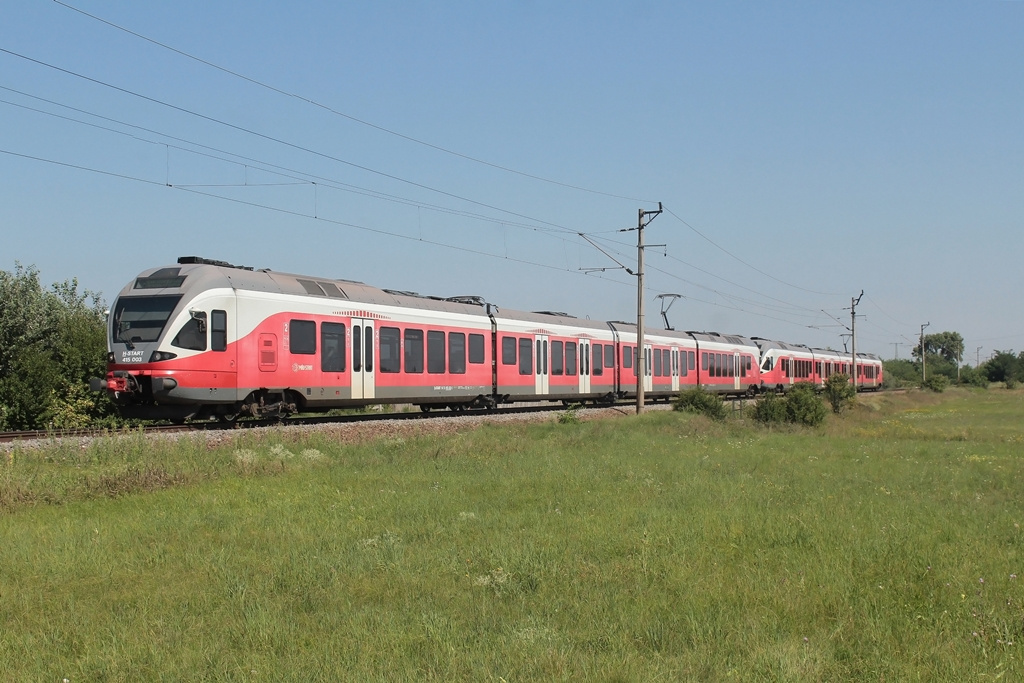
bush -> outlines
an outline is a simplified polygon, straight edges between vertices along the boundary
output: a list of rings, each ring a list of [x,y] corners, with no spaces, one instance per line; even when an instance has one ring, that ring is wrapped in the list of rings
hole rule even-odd
[[[949,385],[949,378],[944,375],[939,374],[935,374],[928,377],[923,384],[924,388],[928,389],[937,393],[942,393]]]
[[[987,389],[989,386],[989,381],[987,375],[978,369],[970,366],[965,366],[961,369],[960,384],[974,387]]]
[[[579,412],[582,407],[582,403],[573,403],[566,408],[558,417],[557,420],[559,424],[579,424],[581,421],[579,414]]]
[[[703,387],[699,386],[683,391],[673,402],[674,410],[702,414],[714,420],[721,421],[726,419],[727,410],[722,399],[719,395],[706,391]]]
[[[843,373],[831,375],[824,383],[823,392],[825,396],[832,408],[834,414],[840,414],[845,407],[856,397],[856,390],[850,382],[850,377]]]
[[[825,420],[827,413],[825,405],[817,395],[814,385],[810,383],[800,383],[793,386],[787,395],[786,399],[787,419],[792,422],[812,426],[820,425]]]
[[[759,398],[755,404],[752,411],[752,415],[755,420],[767,425],[778,424],[785,422],[787,418],[787,412],[786,401],[773,391],[766,394]]]

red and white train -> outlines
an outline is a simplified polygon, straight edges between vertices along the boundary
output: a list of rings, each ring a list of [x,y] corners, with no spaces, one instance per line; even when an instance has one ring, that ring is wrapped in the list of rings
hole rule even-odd
[[[176,265],[145,270],[119,293],[108,320],[109,349],[107,378],[92,381],[93,389],[108,391],[124,416],[175,421],[314,411],[379,404],[414,404],[423,408],[485,408],[516,401],[608,402],[636,395],[637,372],[636,325],[579,319],[564,313],[507,311],[470,296],[440,298],[372,287],[362,283],[259,270],[196,257],[182,257]],[[830,374],[850,371],[850,357],[834,352],[754,338],[710,333],[645,330],[644,392],[649,399],[668,399],[687,387],[701,386],[717,393],[754,395],[765,390],[784,391],[796,382],[823,382]],[[858,389],[878,389],[882,381],[882,362],[876,355],[858,354]]]

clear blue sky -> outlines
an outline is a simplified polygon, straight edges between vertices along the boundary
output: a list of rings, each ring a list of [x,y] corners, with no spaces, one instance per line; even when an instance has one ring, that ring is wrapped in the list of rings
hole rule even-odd
[[[506,308],[561,311],[598,319],[635,319],[636,280],[617,265],[636,266],[635,231],[638,209],[666,208],[645,230],[647,249],[647,321],[660,327],[658,293],[682,294],[669,313],[675,328],[740,333],[841,349],[852,296],[865,292],[858,308],[858,350],[906,358],[923,323],[929,333],[955,329],[965,337],[967,363],[1001,349],[1024,349],[1021,264],[1024,258],[1024,2],[988,0],[965,2],[208,2],[0,0],[0,270],[35,264],[46,283],[74,277],[109,302],[138,271],[190,255],[439,295],[476,294]]]

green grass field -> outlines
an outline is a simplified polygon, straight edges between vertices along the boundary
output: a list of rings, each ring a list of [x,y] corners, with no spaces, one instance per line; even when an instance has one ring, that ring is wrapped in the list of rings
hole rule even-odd
[[[0,679],[15,681],[227,680],[250,681],[801,680],[950,681],[1024,678],[1024,491],[1024,392],[993,391],[870,396],[820,429],[765,429],[740,418],[717,423],[682,413],[662,412],[597,421],[491,425],[426,437],[400,431],[378,439],[334,439],[325,435],[234,434],[213,446],[198,441],[150,442],[137,435],[9,453],[0,468]]]

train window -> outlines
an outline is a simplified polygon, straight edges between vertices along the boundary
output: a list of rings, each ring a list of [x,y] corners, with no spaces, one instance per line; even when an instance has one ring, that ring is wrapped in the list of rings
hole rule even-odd
[[[405,372],[419,374],[424,372],[424,334],[422,329],[407,329],[405,332]]]
[[[211,347],[213,351],[225,351],[227,347],[227,316],[226,311],[220,310],[213,310],[211,314]]]
[[[466,374],[466,337],[464,333],[451,332],[448,337],[449,365],[449,372],[453,374]]]
[[[604,346],[604,368],[614,368],[615,364],[615,348],[613,344],[608,344]]]
[[[701,352],[701,370],[705,372],[709,370],[709,365],[708,354],[705,352]]]
[[[653,349],[653,356],[654,376],[658,377],[663,376],[663,368],[662,357],[660,349]]]
[[[531,339],[527,338],[518,339],[519,355],[519,375],[529,375],[533,374],[533,365],[532,344]]]
[[[393,327],[381,327],[379,331],[379,357],[380,361],[379,368],[380,372],[385,373],[396,373],[400,372],[401,360],[401,342],[400,329]]]
[[[361,354],[362,342],[362,327],[356,323],[353,327],[352,349],[353,351],[353,372],[362,372],[362,358]]]
[[[599,376],[603,374],[603,352],[601,344],[592,344],[593,352],[592,374],[595,376]]]
[[[668,349],[663,349],[662,352],[663,377],[664,376],[668,377],[672,375],[672,370],[671,351]]]
[[[689,352],[684,350],[680,350],[679,369],[679,376],[684,377],[688,376],[688,368],[687,357]]]
[[[738,376],[736,365],[736,357],[732,354],[726,354],[726,377],[734,377]]]
[[[635,377],[638,375],[639,367],[638,351],[636,347],[632,348],[633,372],[633,376]]]
[[[445,343],[445,333],[442,331],[427,331],[427,367],[428,373],[435,374],[444,374],[446,370]]]
[[[632,360],[632,347],[626,346],[622,346],[623,364],[623,368],[629,368],[633,367]]]
[[[289,324],[289,341],[290,352],[293,354],[311,355],[316,353],[316,324],[314,321],[298,320],[291,320]]]
[[[551,375],[560,376],[564,374],[564,344],[560,341],[551,341]]]
[[[364,327],[364,356],[365,372],[373,372],[373,361],[374,357],[373,342],[373,328],[368,325]]]
[[[543,374],[542,371],[542,342],[538,339],[536,342],[536,349],[537,353],[536,358],[536,374],[539,375]]]
[[[517,361],[517,338],[507,336],[502,338],[502,365],[516,365]]]
[[[566,374],[572,376],[576,376],[577,366],[577,342],[566,342],[565,355],[565,360]]]
[[[688,359],[688,369],[692,371],[696,370],[696,351],[687,351]]]
[[[481,334],[469,334],[469,362],[472,364],[481,364],[485,362],[485,355],[484,336]]]
[[[176,296],[166,296],[122,297],[117,300],[112,321],[113,342],[154,342],[160,335],[172,312],[181,298],[181,294]]]
[[[181,268],[164,268],[154,272],[151,276],[137,278],[133,289],[152,289],[175,288],[181,287],[187,276],[179,276]]]
[[[199,351],[205,351],[207,347],[205,311],[201,317],[197,316],[189,319],[180,329],[174,338],[171,343],[172,346],[185,349]]]
[[[322,351],[321,362],[321,371],[326,372],[345,372],[345,340],[346,326],[343,324],[326,322],[321,324],[321,347]]]

